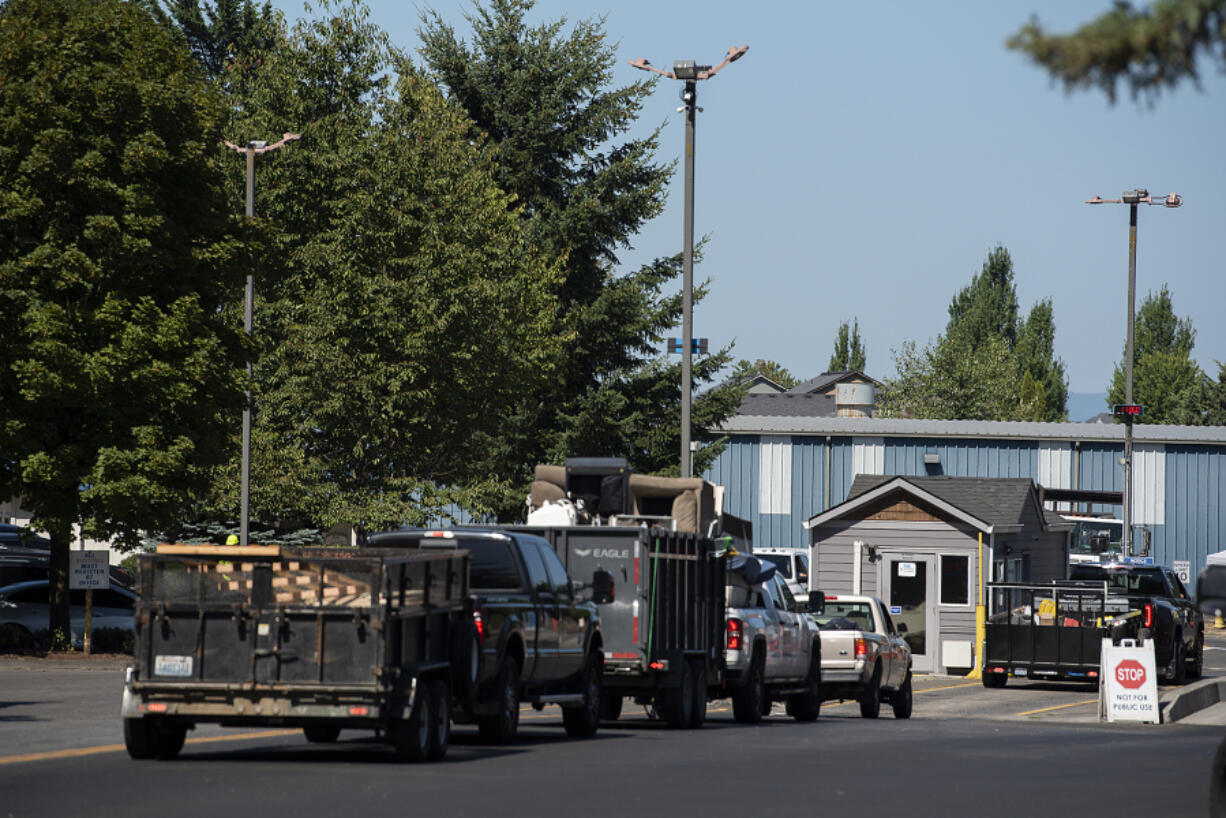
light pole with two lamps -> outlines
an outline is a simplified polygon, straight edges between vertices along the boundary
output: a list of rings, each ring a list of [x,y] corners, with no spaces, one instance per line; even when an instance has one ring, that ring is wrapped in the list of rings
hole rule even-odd
[[[246,547],[249,543],[250,450],[251,442],[251,412],[252,398],[250,384],[253,374],[253,364],[249,361],[247,365],[248,383],[246,390],[242,421],[242,453],[240,499],[240,527],[239,544]],[[300,134],[284,133],[280,141],[270,144],[264,141],[251,141],[241,147],[226,140],[225,145],[235,151],[246,155],[246,218],[254,218],[254,176],[255,156],[272,151],[300,138]],[[254,272],[249,272],[246,281],[244,317],[245,332],[250,337],[253,331]]]
[[[629,62],[633,67],[685,82],[680,96],[684,104],[677,110],[686,114],[685,145],[685,182],[683,280],[683,314],[681,352],[682,358],[681,411],[681,449],[680,476],[692,477],[691,424],[693,331],[692,319],[694,176],[694,149],[696,113],[703,110],[696,105],[697,82],[711,78],[724,67],[742,57],[748,50],[748,45],[729,49],[724,60],[714,67],[698,65],[692,60],[675,61],[673,71],[669,72],[655,68],[644,58]]]
[[[1132,476],[1133,442],[1132,428],[1134,420],[1143,413],[1143,407],[1133,403],[1133,379],[1135,324],[1135,293],[1138,204],[1159,205],[1175,209],[1183,204],[1180,194],[1170,193],[1163,197],[1152,197],[1146,189],[1135,189],[1123,193],[1120,199],[1103,199],[1097,195],[1085,202],[1089,204],[1122,203],[1130,205],[1127,332],[1125,358],[1125,403],[1113,406],[1113,415],[1124,420],[1125,428],[1123,471],[1123,513],[1122,556],[1126,558],[1132,556],[1132,515],[1133,493]]]

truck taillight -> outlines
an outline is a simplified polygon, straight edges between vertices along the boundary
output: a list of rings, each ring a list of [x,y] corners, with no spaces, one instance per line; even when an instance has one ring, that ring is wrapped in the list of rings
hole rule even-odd
[[[855,658],[860,659],[868,656],[867,641],[862,638],[856,638],[854,642]]]
[[[743,625],[740,619],[733,618],[729,618],[727,622],[727,650],[741,650],[742,629]]]
[[[476,629],[479,642],[483,644],[485,636],[485,629],[483,619],[480,610],[473,610],[473,622]]]
[[[1143,607],[1143,621],[1142,626],[1145,628],[1152,628],[1154,621],[1154,609],[1152,603],[1146,603]]]

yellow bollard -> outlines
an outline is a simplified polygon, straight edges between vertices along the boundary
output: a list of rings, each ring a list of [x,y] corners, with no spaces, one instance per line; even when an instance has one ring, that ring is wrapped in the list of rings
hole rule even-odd
[[[1213,627],[1216,629],[1226,629],[1226,621],[1224,621],[1222,612],[1220,609],[1215,611],[1214,623]]]

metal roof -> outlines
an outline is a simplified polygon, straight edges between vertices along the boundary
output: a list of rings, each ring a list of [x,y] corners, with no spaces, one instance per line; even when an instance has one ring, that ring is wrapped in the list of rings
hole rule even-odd
[[[713,429],[721,433],[896,437],[977,438],[1123,442],[1124,432],[1123,424],[954,420],[919,420],[915,419],[757,415],[739,414]],[[1226,445],[1226,427],[1184,426],[1137,424],[1133,426],[1134,441],[1148,443],[1180,443]],[[773,401],[785,396],[763,396]]]

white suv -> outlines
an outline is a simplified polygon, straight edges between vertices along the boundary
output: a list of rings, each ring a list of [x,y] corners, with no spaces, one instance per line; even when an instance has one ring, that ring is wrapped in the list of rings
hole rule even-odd
[[[809,554],[807,549],[792,547],[761,547],[755,546],[752,551],[753,555],[774,564],[779,575],[783,577],[796,600],[802,604],[806,604],[809,596]]]

